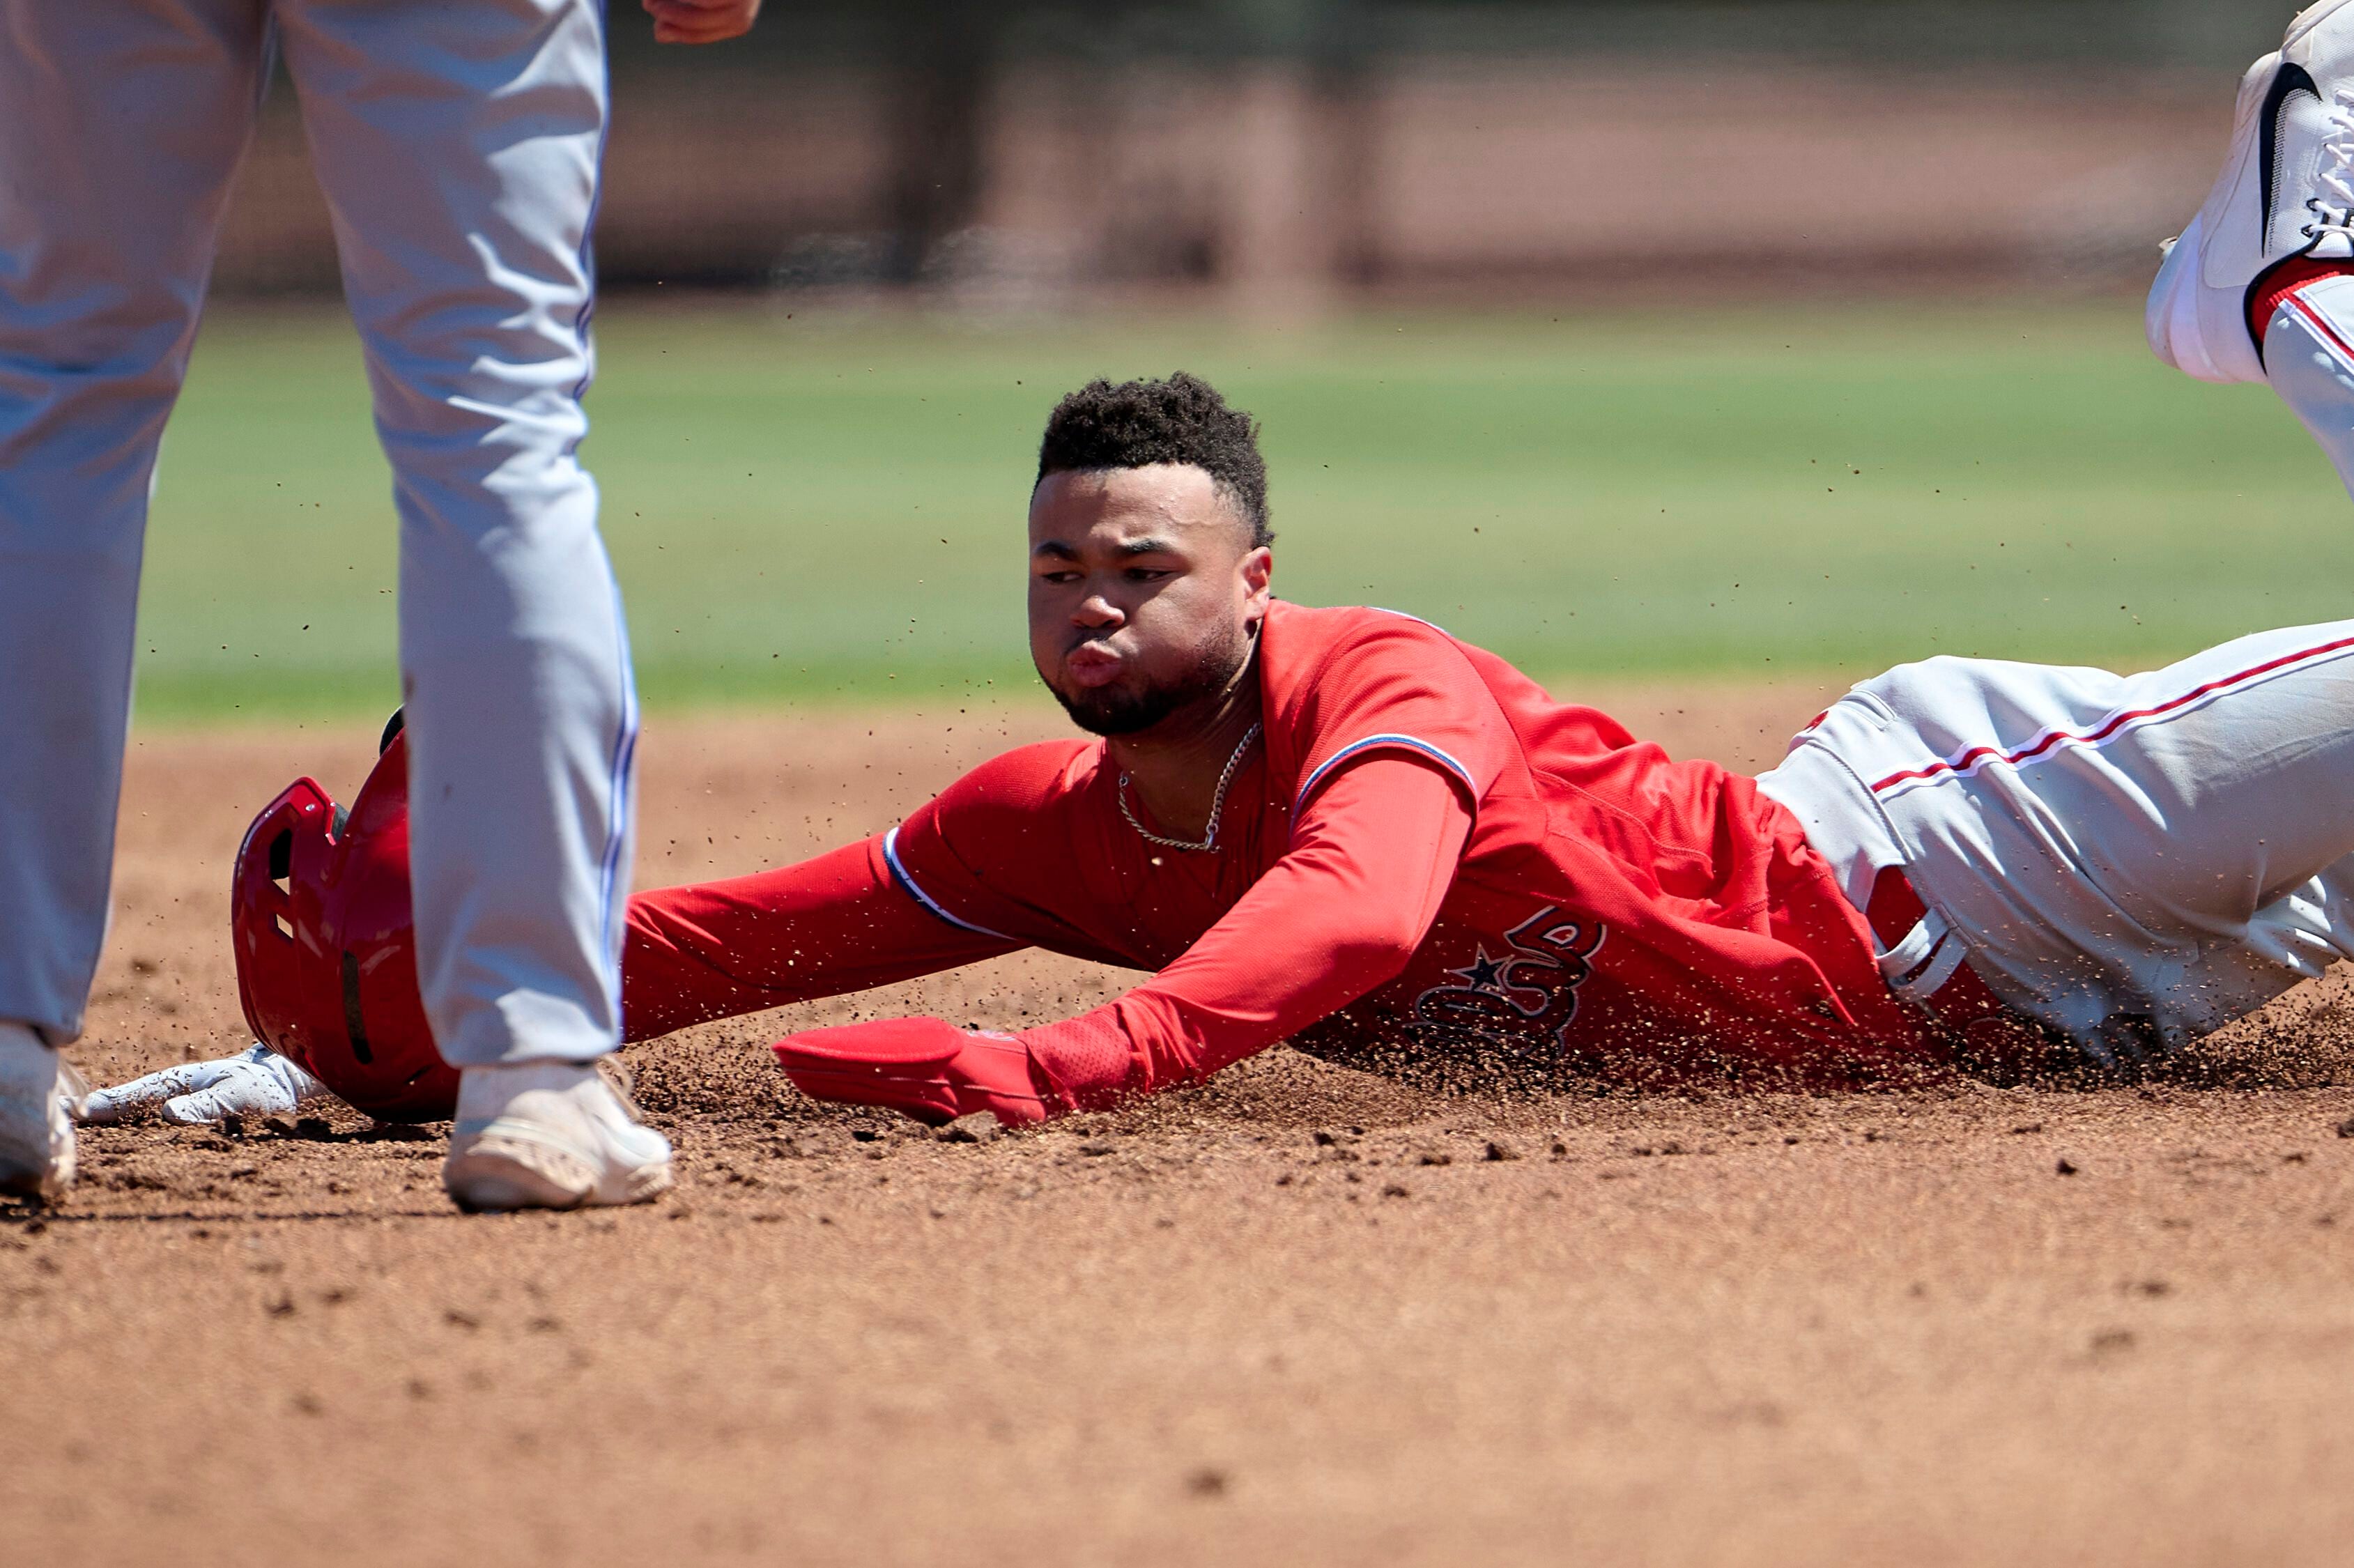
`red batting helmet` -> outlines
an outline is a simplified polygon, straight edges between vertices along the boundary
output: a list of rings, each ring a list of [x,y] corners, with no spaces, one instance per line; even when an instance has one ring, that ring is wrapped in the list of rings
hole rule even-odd
[[[346,813],[309,777],[294,782],[255,820],[239,849],[232,881],[232,931],[240,996],[248,1022],[259,1039],[308,1070],[345,1101],[383,1120],[444,1120],[453,1114],[459,1075],[440,1060],[425,1017],[417,980],[410,893],[405,747],[398,712],[387,727],[376,767]]]

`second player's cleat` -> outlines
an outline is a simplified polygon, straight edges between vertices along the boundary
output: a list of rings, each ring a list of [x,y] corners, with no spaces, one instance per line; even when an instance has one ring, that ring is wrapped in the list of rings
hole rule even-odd
[[[2204,207],[2167,252],[2148,299],[2145,324],[2151,347],[2162,361],[2200,379],[2224,383],[2264,381],[2263,353],[2247,320],[2252,292],[2269,270],[2292,258],[2354,259],[2354,0],[2323,0],[2293,20],[2280,51],[2256,61],[2240,89],[2231,152]]]
[[[593,1065],[567,1063],[531,1063],[518,1065],[466,1068],[461,1079],[451,1149],[444,1168],[444,1187],[460,1208],[470,1213],[631,1204],[654,1199],[673,1186],[671,1147],[663,1134],[642,1125],[627,1096]]]
[[[75,1140],[72,1120],[87,1090],[78,1072],[24,1023],[0,1021],[0,1194],[46,1201],[59,1197],[75,1181]]]

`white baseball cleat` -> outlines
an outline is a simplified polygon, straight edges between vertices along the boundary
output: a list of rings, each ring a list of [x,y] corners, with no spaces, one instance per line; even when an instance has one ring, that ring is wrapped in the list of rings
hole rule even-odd
[[[662,1134],[641,1124],[627,1096],[590,1064],[546,1062],[507,1066],[465,1068],[461,1080],[452,1138],[443,1173],[445,1189],[460,1208],[471,1213],[618,1205],[651,1201],[673,1186],[670,1143]]]
[[[2204,381],[2263,382],[2261,350],[2247,323],[2251,291],[2270,269],[2291,258],[2354,259],[2354,0],[2324,0],[2293,20],[2280,51],[2255,61],[2241,85],[2230,154],[2203,207],[2179,238],[2170,243],[2148,299],[2145,324],[2151,348],[2162,361]]]
[[[88,1090],[80,1074],[26,1024],[0,1020],[0,1194],[48,1201],[59,1197],[75,1181],[76,1150],[73,1120]]]

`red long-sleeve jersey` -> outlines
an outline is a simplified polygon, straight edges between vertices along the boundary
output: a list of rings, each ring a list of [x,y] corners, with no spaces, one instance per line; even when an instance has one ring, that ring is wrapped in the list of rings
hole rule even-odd
[[[1710,1061],[1849,1076],[1926,1053],[1927,1045],[1879,976],[1867,928],[1790,814],[1744,779],[1707,762],[1676,762],[1595,710],[1558,704],[1503,660],[1401,614],[1276,604],[1262,625],[1257,657],[1265,733],[1232,781],[1213,853],[1151,844],[1121,814],[1119,777],[1098,740],[1024,747],[979,767],[891,832],[798,865],[754,876],[644,894],[632,902],[624,966],[625,1027],[633,1040],[716,1017],[875,986],[1031,946],[1158,974],[1098,1012],[1023,1035],[1087,1104],[1204,1075],[1286,1037],[1319,1055],[1372,1065],[1410,1054],[1653,1072]]]

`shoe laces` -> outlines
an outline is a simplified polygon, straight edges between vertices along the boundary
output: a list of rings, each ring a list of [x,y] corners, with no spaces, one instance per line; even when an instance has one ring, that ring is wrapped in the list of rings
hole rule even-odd
[[[2354,81],[2338,88],[2327,109],[2329,131],[2322,144],[2323,160],[2316,176],[2321,190],[2306,203],[2314,218],[2302,231],[2307,238],[2317,238],[2326,231],[2354,237]]]

